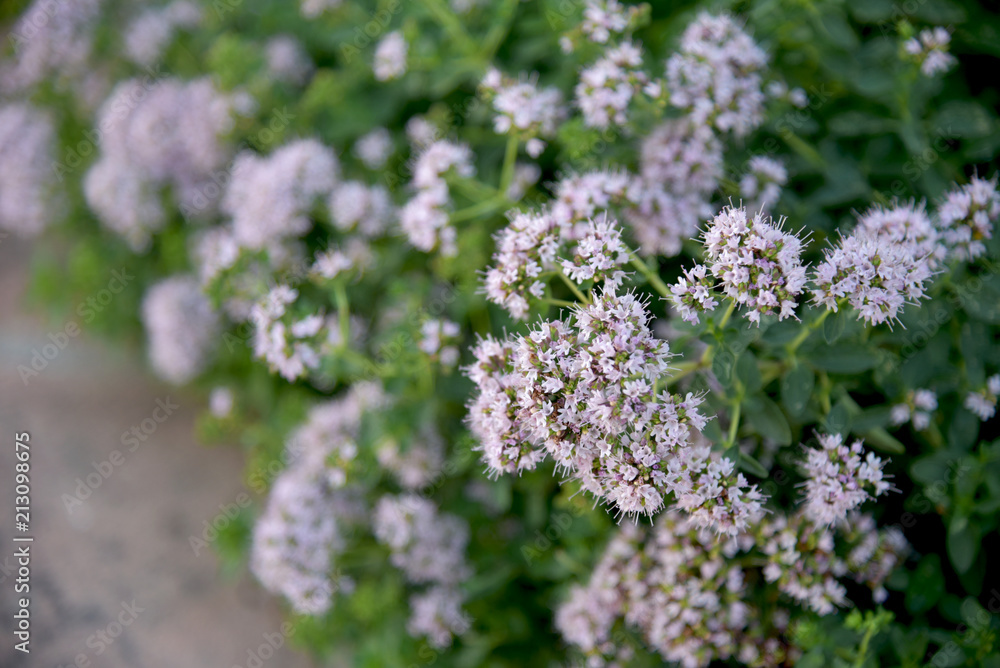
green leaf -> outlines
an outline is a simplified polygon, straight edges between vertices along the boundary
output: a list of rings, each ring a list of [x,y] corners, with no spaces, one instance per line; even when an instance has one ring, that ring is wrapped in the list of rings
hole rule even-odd
[[[811,368],[804,365],[796,365],[782,378],[781,387],[781,396],[782,402],[791,415],[795,417],[802,415],[807,407],[815,386],[815,375]]]
[[[824,429],[827,433],[834,434],[845,434],[849,433],[851,421],[848,409],[843,403],[837,403],[827,415],[824,421]]]
[[[860,433],[868,445],[877,450],[893,454],[904,454],[906,450],[905,446],[897,439],[882,428],[877,428]]]
[[[906,593],[905,604],[908,610],[913,614],[920,614],[929,610],[941,599],[945,588],[939,555],[935,554],[930,554],[923,557],[915,570]]]
[[[721,385],[725,388],[731,387],[735,361],[734,357],[728,349],[722,348],[716,351],[712,361],[712,371]]]
[[[742,385],[747,394],[755,393],[762,387],[762,381],[756,358],[750,351],[744,351],[738,359],[736,366],[736,376]]]
[[[980,540],[980,533],[977,525],[969,522],[966,516],[957,516],[952,519],[947,536],[947,551],[952,564],[959,573],[963,573],[969,570],[974,562],[979,550]]]
[[[745,414],[747,421],[754,430],[762,436],[772,440],[783,446],[791,444],[792,440],[791,430],[787,420],[778,405],[773,400],[759,393],[747,401]]]
[[[950,447],[963,450],[969,450],[974,445],[979,434],[981,422],[977,417],[967,410],[961,409],[955,411],[948,429],[948,442]]]
[[[760,478],[767,478],[769,475],[769,471],[755,458],[744,453],[740,453],[738,460],[738,464],[741,469]]]
[[[841,310],[828,316],[823,324],[823,333],[826,343],[831,345],[839,339],[845,328],[846,322],[845,310]]]
[[[819,347],[810,356],[810,361],[816,368],[833,373],[849,375],[857,374],[875,367],[879,361],[879,356],[877,352],[869,348],[855,344],[841,344],[823,348]]]

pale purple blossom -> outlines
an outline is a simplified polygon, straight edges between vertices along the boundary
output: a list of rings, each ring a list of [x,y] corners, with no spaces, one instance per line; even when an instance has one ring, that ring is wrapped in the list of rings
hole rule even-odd
[[[833,525],[845,519],[848,512],[870,499],[877,497],[890,490],[891,486],[883,475],[884,462],[872,452],[865,453],[862,440],[857,440],[848,446],[841,434],[817,435],[820,448],[806,449],[807,457],[803,464],[803,469],[806,476],[804,513],[807,518],[818,525]]]
[[[745,209],[730,206],[724,209],[709,224],[703,235],[706,263],[711,273],[718,283],[718,291],[746,309],[745,316],[749,321],[758,324],[761,316],[777,313],[779,319],[796,316],[794,311],[806,281],[806,270],[801,261],[802,242],[798,237],[781,229],[781,221],[776,222],[759,212],[750,217]]]
[[[925,284],[932,276],[931,260],[919,254],[912,243],[894,240],[889,236],[860,227],[842,239],[838,246],[826,252],[824,260],[815,267],[812,278],[815,287],[812,291],[815,301],[836,312],[840,307],[840,302],[845,301],[858,312],[858,317],[873,325],[895,320],[905,304],[917,302],[924,297]]]
[[[286,144],[265,158],[249,151],[239,153],[234,164],[232,179],[222,201],[221,210],[230,217],[235,240],[240,246],[254,250],[267,249],[287,239],[299,237],[308,232],[312,225],[311,211],[316,204],[330,195],[339,178],[339,163],[332,150],[314,139],[299,139]]]
[[[25,237],[35,237],[44,230],[57,210],[50,192],[53,187],[53,161],[56,135],[51,116],[25,103],[16,102],[0,106],[0,230],[6,230]],[[56,169],[54,176],[62,182],[62,173]]]
[[[177,275],[163,280],[153,285],[144,296],[142,306],[142,317],[147,336],[150,362],[157,375],[170,383],[179,385],[191,381],[206,368],[221,335],[221,324],[219,316],[207,298],[201,292],[198,281],[193,276]]]
[[[628,110],[635,94],[641,91],[648,81],[647,76],[641,71],[642,55],[640,47],[630,41],[626,41],[616,46],[608,49],[602,57],[580,73],[580,79],[575,89],[576,102],[582,113],[586,126],[601,128],[624,125],[628,119]]]
[[[697,125],[709,125],[721,132],[731,132],[738,137],[744,136],[761,124],[765,99],[761,74],[767,64],[767,55],[730,16],[702,13],[683,33],[679,52],[671,56],[666,64],[667,84],[671,104],[687,113],[690,120]]]
[[[744,205],[748,211],[769,211],[773,210],[781,196],[782,188],[787,182],[788,175],[783,163],[776,159],[764,156],[753,156],[747,164],[747,170],[739,182],[740,192]]]
[[[994,225],[1000,217],[1000,193],[997,189],[998,176],[994,175],[992,179],[987,180],[976,176],[967,185],[953,188],[945,195],[936,212],[944,243],[948,249],[949,256],[962,261],[974,260],[986,252],[985,241],[992,238]]]
[[[629,186],[628,199],[631,205],[626,211],[626,217],[639,243],[639,251],[644,255],[678,255],[683,243],[695,235],[700,224],[717,210],[711,206],[711,194],[716,191],[723,174],[722,145],[708,126],[693,124],[685,119],[671,119],[660,124],[642,142],[640,153],[640,171]]]
[[[393,148],[391,136],[388,130],[382,126],[374,129],[358,139],[354,147],[354,153],[369,169],[376,170],[380,169],[385,165],[392,153]]]

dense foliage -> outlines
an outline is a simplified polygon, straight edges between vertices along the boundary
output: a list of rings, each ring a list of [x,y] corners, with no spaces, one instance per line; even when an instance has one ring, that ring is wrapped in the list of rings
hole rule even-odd
[[[143,348],[156,375],[206,397],[199,437],[244,448],[253,507],[192,539],[193,550],[211,542],[230,572],[245,568],[288,605],[298,646],[325,661],[361,666],[737,665],[1000,666],[1000,539],[1000,442],[995,415],[1000,387],[1000,197],[998,193],[1000,14],[978,3],[943,0],[619,4],[616,0],[209,0],[152,6],[108,0],[38,0],[9,16],[9,42],[0,73],[0,230],[35,238],[32,295],[62,332],[100,333]],[[54,362],[40,356],[17,367],[27,385]]]

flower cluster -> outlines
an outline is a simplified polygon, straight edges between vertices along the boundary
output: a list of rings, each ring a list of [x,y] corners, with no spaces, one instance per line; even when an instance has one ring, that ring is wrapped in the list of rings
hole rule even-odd
[[[631,176],[625,170],[601,170],[566,176],[557,183],[554,188],[555,196],[550,208],[551,214],[559,226],[567,229],[563,235],[570,239],[576,239],[583,235],[587,222],[597,217],[599,213],[608,211],[611,207],[627,202],[633,185]]]
[[[341,507],[346,501],[343,494],[335,493],[321,480],[300,469],[292,469],[279,476],[272,487],[265,510],[255,523],[251,549],[250,569],[265,588],[286,598],[297,613],[314,615],[323,614],[330,608],[336,590],[344,585],[331,578],[333,560],[343,547],[339,517],[344,514]]]
[[[354,153],[368,169],[377,170],[381,169],[392,155],[393,147],[392,140],[388,130],[382,126],[371,131],[358,139],[354,146]]]
[[[746,172],[740,180],[739,184],[740,192],[745,207],[751,211],[771,211],[780,199],[782,187],[787,183],[787,171],[781,161],[765,156],[754,156],[748,162]]]
[[[546,279],[561,270],[565,278],[578,284],[601,281],[607,289],[618,289],[626,276],[620,267],[629,262],[630,250],[622,241],[620,228],[605,215],[578,226],[579,239],[574,233],[574,227],[561,221],[554,211],[518,213],[507,227],[497,234],[493,265],[487,269],[483,284],[487,299],[504,307],[517,319],[526,319],[531,299],[541,299],[545,296]]]
[[[444,256],[456,255],[456,228],[449,226],[449,217],[446,209],[450,203],[449,191],[446,176],[452,173],[460,177],[471,177],[475,172],[470,148],[465,145],[442,140],[431,143],[419,156],[414,167],[412,185],[416,191],[415,196],[404,205],[400,212],[400,223],[411,244],[423,252],[430,252],[437,247]]]
[[[988,378],[985,387],[977,391],[972,391],[967,394],[963,405],[983,421],[990,420],[995,414],[998,401],[1000,397],[1000,374],[996,374]]]
[[[208,78],[186,82],[175,79],[164,79],[150,83],[146,80],[134,79],[118,84],[99,112],[101,158],[87,172],[84,182],[84,193],[88,203],[106,226],[123,236],[134,249],[139,250],[148,246],[152,234],[165,225],[166,217],[161,200],[161,189],[169,187],[186,217],[201,218],[213,214],[220,193],[215,174],[230,158],[232,149],[220,138],[231,129],[234,114],[246,111],[250,103],[245,96],[219,93]]]
[[[526,150],[531,157],[538,157],[545,148],[544,139],[554,135],[559,125],[567,115],[561,92],[555,87],[538,88],[535,76],[527,80],[514,81],[504,76],[495,68],[488,71],[481,84],[481,88],[492,100],[493,107],[497,114],[494,118],[493,127],[498,134],[516,133],[518,137],[527,141]]]
[[[398,443],[393,439],[388,439],[379,444],[376,454],[379,465],[389,473],[401,487],[409,491],[417,491],[440,475],[443,464],[444,444],[440,435],[431,429],[426,429],[413,439],[405,451],[401,451]]]
[[[625,279],[625,272],[619,268],[629,262],[630,250],[621,238],[621,231],[615,223],[609,220],[606,214],[600,220],[590,222],[582,238],[577,242],[570,258],[561,260],[561,267],[567,277],[578,284],[582,284],[588,281],[602,281],[606,289],[617,290]]]
[[[663,515],[649,531],[629,526],[623,527],[609,545],[586,587],[577,587],[556,614],[556,627],[567,641],[577,646],[589,656],[588,666],[618,665],[629,657],[620,653],[628,648],[611,641],[612,626],[619,617],[640,632],[645,642],[665,660],[687,668],[701,668],[713,661],[737,656],[746,663],[755,663],[752,655],[756,653],[759,665],[779,665],[766,663],[766,659],[784,659],[783,652],[774,640],[756,644],[760,617],[746,601],[745,571],[729,559],[742,551],[740,541],[732,538],[719,544],[715,538],[697,530],[687,521]]]
[[[893,234],[875,231],[860,224],[849,236],[842,238],[839,245],[826,253],[823,261],[815,268],[813,276],[813,293],[815,301],[834,311],[838,311],[840,301],[845,300],[858,311],[859,317],[873,325],[895,320],[904,304],[922,299],[926,283],[932,275],[932,264],[928,255],[920,255],[917,244],[896,238]]]
[[[904,402],[896,404],[891,411],[892,424],[899,425],[912,421],[914,429],[922,431],[926,429],[930,424],[932,413],[938,406],[936,393],[927,389],[918,389],[909,392]]]
[[[492,266],[487,269],[483,283],[486,295],[489,300],[507,309],[515,319],[525,319],[529,313],[529,298],[541,299],[544,295],[546,283],[543,275],[556,269],[558,257],[562,247],[562,234],[554,217],[545,212],[528,212],[517,214],[507,227],[497,234]]]
[[[298,237],[308,232],[312,225],[311,212],[316,203],[329,197],[339,178],[340,167],[334,152],[315,139],[301,139],[286,144],[265,158],[249,151],[239,153],[233,167],[233,177],[221,203],[221,210],[231,218],[231,228],[238,246],[254,250],[270,249],[288,239]]]
[[[48,186],[55,136],[51,118],[25,103],[13,103],[0,106],[0,230],[8,230],[26,237],[36,236],[44,229],[52,214]]]
[[[648,77],[641,71],[642,59],[641,49],[630,41],[625,41],[619,45],[608,49],[604,55],[594,63],[582,71],[575,92],[577,104],[582,112],[585,124],[592,127],[605,128],[624,125],[628,119],[628,109],[635,94],[648,84]]]
[[[452,369],[458,363],[460,352],[457,344],[460,337],[460,328],[458,324],[452,321],[437,319],[429,319],[423,323],[421,330],[421,336],[418,344],[421,351],[428,355],[432,360],[438,363],[445,369]]]
[[[681,318],[686,321],[693,323],[699,323],[701,313],[713,311],[718,304],[717,296],[714,290],[715,281],[709,273],[709,268],[702,264],[697,264],[692,267],[685,269],[675,285],[671,286],[671,300]]]
[[[298,317],[291,308],[298,298],[298,291],[283,284],[274,287],[252,308],[248,317],[254,326],[254,355],[265,361],[273,371],[290,381],[302,377],[309,371],[319,369],[321,357],[351,342],[344,340],[337,316],[314,312]],[[360,329],[354,321],[350,321],[351,335],[358,333]]]
[[[168,278],[152,286],[143,298],[142,317],[149,343],[149,358],[154,371],[162,378],[174,384],[184,384],[196,377],[207,365],[221,333],[221,322],[219,316],[200,289],[198,281],[194,277],[181,275]]]
[[[462,519],[450,514],[440,513],[432,501],[413,494],[396,496],[386,495],[379,500],[373,514],[373,528],[376,538],[390,549],[392,564],[401,570],[411,583],[433,585],[424,593],[411,597],[411,616],[407,629],[414,635],[426,635],[434,647],[446,647],[451,643],[452,635],[459,635],[468,629],[470,622],[461,609],[461,595],[456,585],[469,576],[470,570],[465,558],[465,550],[468,539],[468,527]]]
[[[731,16],[702,13],[685,31],[681,39],[680,51],[667,60],[667,87],[672,105],[686,111],[696,125],[709,125],[721,132],[730,132],[739,137],[744,136],[762,123],[765,98],[762,88],[761,72],[767,64],[767,54],[756,45],[751,37],[738,26]]]
[[[991,239],[994,225],[1000,217],[1000,193],[997,189],[998,175],[989,180],[974,176],[969,184],[955,188],[947,193],[937,209],[937,215],[942,238],[948,248],[950,256],[962,261],[972,261],[986,252],[985,241]]]
[[[613,35],[623,35],[632,23],[639,10],[633,6],[626,6],[617,0],[587,0],[583,13],[583,20],[580,27],[582,32],[590,41],[600,44],[607,44]]]
[[[767,582],[776,584],[782,593],[820,615],[828,615],[847,603],[846,590],[838,579],[849,574],[857,581],[871,587],[875,601],[882,602],[887,595],[884,584],[892,570],[907,554],[909,547],[898,528],[877,530],[873,517],[852,511],[836,527],[816,526],[801,513],[789,516],[779,515],[762,523],[756,541],[766,558],[763,574]],[[846,556],[837,550],[838,542],[847,545]]]
[[[656,514],[671,495],[706,525],[727,534],[741,527],[759,508],[761,496],[725,462],[710,462],[710,450],[691,445],[708,420],[696,410],[703,400],[691,394],[682,397],[660,392],[655,387],[668,374],[670,354],[668,343],[654,338],[648,326],[649,312],[636,296],[605,291],[591,304],[577,307],[570,321],[550,321],[510,341],[485,340],[475,349],[476,361],[467,371],[479,390],[470,407],[470,428],[479,439],[483,458],[494,474],[533,468],[547,453],[593,494],[615,505],[620,515]]]
[[[745,315],[750,322],[759,324],[761,316],[777,312],[779,319],[794,317],[794,310],[806,281],[806,270],[801,261],[802,242],[793,234],[784,232],[781,226],[759,212],[751,218],[744,208],[726,207],[713,219],[702,236],[708,269],[716,280],[722,293],[747,309]],[[697,322],[698,310],[713,305],[714,300],[709,294],[705,271],[695,266],[672,290],[675,304],[685,319]]]
[[[315,407],[310,413],[307,423],[292,435],[286,444],[287,467],[276,479],[270,491],[265,511],[255,524],[251,550],[250,566],[254,574],[267,589],[284,596],[298,613],[314,615],[324,614],[330,607],[336,592],[352,586],[352,581],[344,576],[334,578],[333,559],[345,547],[341,526],[361,521],[366,510],[346,487],[346,469],[357,452],[355,440],[363,412],[383,407],[384,398],[378,385],[359,383],[346,395]]]
[[[292,432],[286,443],[286,450],[289,466],[305,470],[320,477],[330,489],[341,489],[346,485],[351,468],[358,453],[357,439],[363,413],[383,408],[388,402],[380,386],[370,383],[358,383],[344,396],[315,405],[310,409],[305,423]]]
[[[903,46],[905,52],[910,59],[920,66],[922,73],[926,76],[931,77],[948,71],[957,63],[957,59],[948,52],[951,36],[947,29],[939,27],[922,30],[917,36],[906,41]]]
[[[880,496],[890,489],[890,484],[883,477],[883,461],[872,452],[864,453],[862,440],[857,440],[851,445],[846,444],[843,436],[839,434],[820,435],[818,437],[820,447],[808,449],[803,468],[806,476],[803,514],[810,521],[821,526],[836,524],[844,520],[849,512],[869,499]]]
[[[101,14],[102,0],[79,0],[54,7],[51,0],[34,0],[13,26],[8,38],[13,47],[14,56],[0,65],[0,92],[7,94],[20,93],[47,80],[72,83],[84,75],[90,63],[94,41],[94,27]]]
[[[195,27],[201,22],[202,16],[200,8],[188,0],[175,0],[166,6],[147,9],[132,21],[125,32],[125,52],[132,61],[139,65],[149,67],[156,63],[173,40],[177,29]]]
[[[314,69],[314,65],[300,42],[294,37],[290,35],[279,35],[272,38],[267,42],[265,51],[268,71],[273,78],[296,85],[300,85],[306,82]]]
[[[644,641],[665,659],[688,668],[702,668],[717,660],[735,658],[747,666],[772,666],[795,660],[799,652],[784,639],[792,611],[781,604],[770,603],[765,611],[754,607],[746,581],[761,578],[796,603],[824,616],[847,604],[846,590],[839,578],[847,576],[871,588],[876,602],[886,599],[884,584],[892,570],[907,555],[909,547],[898,528],[878,530],[872,517],[854,512],[838,527],[815,526],[801,513],[789,516],[777,512],[755,524],[753,531],[739,533],[720,541],[691,521],[668,514],[659,516],[652,527],[623,525],[606,548],[586,586],[576,586],[556,612],[556,627],[565,640],[587,655],[587,666],[617,666],[631,657],[631,648],[611,633],[619,619],[640,632]]]
[[[678,255],[683,242],[694,235],[702,221],[711,216],[715,210],[711,204],[711,195],[717,188],[723,172],[722,145],[710,127],[691,123],[687,118],[666,120],[643,139],[640,154],[640,169],[629,191],[629,199],[632,205],[625,214],[644,254]]]

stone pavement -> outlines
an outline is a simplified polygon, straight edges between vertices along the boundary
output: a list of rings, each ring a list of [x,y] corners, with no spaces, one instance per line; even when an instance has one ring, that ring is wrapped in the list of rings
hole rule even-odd
[[[312,663],[282,643],[279,605],[245,573],[225,580],[211,549],[196,556],[188,540],[241,492],[242,455],[234,448],[206,448],[193,441],[193,421],[202,407],[193,399],[155,382],[131,352],[117,351],[84,333],[69,342],[40,375],[23,384],[16,366],[29,363],[31,351],[47,343],[48,326],[22,306],[29,246],[8,237],[0,243],[0,593],[0,667],[56,668],[75,665],[105,668],[244,668],[267,637],[283,646],[259,664],[261,668],[304,668]],[[14,433],[30,432],[31,470],[31,655],[13,650],[14,568]],[[157,400],[179,404],[133,453],[120,441],[123,432],[153,416]],[[69,513],[61,495],[75,493],[80,480],[95,472],[94,464],[111,474],[93,489],[89,497]],[[123,453],[115,464],[102,465],[116,448]]]

